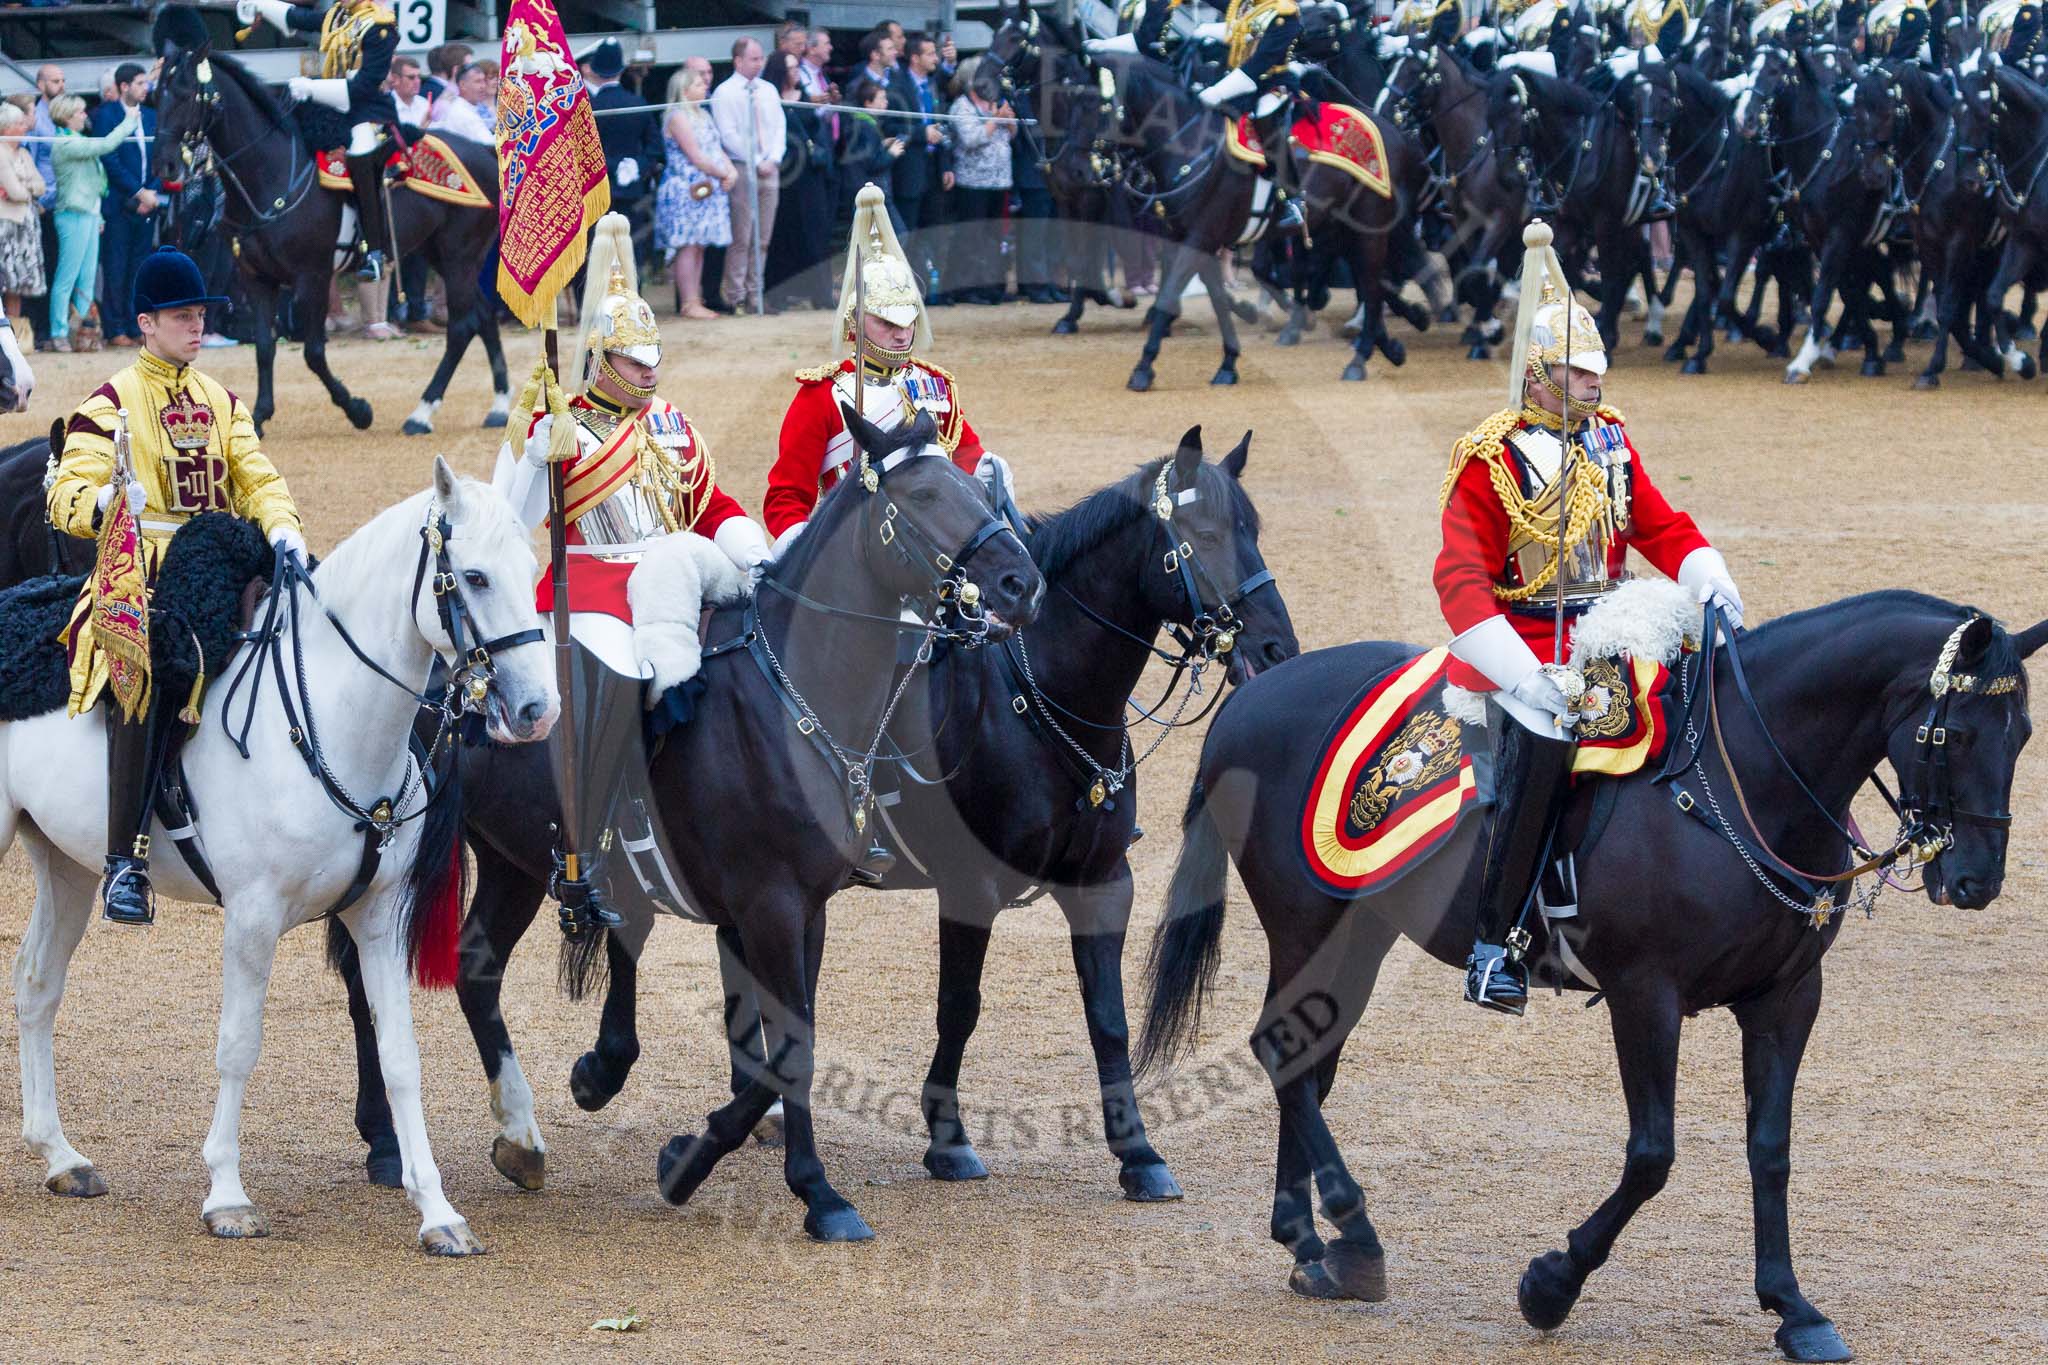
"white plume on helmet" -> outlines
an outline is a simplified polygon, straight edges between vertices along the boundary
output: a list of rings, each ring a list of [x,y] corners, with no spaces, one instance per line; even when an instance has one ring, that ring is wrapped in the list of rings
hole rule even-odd
[[[639,295],[630,224],[623,214],[614,212],[605,214],[596,225],[586,265],[586,282],[575,353],[563,373],[586,383],[599,352],[620,353],[649,366],[661,363],[661,338],[652,310]]]
[[[1570,283],[1553,246],[1552,228],[1541,220],[1530,221],[1523,233],[1525,252],[1522,265],[1509,383],[1508,407],[1520,408],[1533,365],[1569,364],[1573,368],[1604,375],[1609,363],[1593,316],[1574,299]]]
[[[915,324],[914,349],[928,351],[933,340],[918,278],[893,229],[883,192],[873,182],[863,186],[857,196],[836,324],[835,345],[852,340],[855,331],[856,269],[860,270],[866,312],[899,326]]]

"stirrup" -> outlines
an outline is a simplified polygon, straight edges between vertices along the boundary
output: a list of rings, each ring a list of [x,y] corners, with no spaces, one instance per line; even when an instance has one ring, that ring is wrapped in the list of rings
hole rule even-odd
[[[103,918],[112,923],[136,926],[150,926],[154,920],[154,899],[145,861],[131,856],[108,855],[101,890]]]
[[[879,842],[874,842],[858,862],[850,871],[848,877],[848,884],[879,888],[888,874],[895,867],[896,857],[890,850]]]
[[[1273,231],[1280,236],[1306,236],[1306,223],[1298,203],[1292,195],[1286,195],[1276,210],[1273,223]]]
[[[1524,1014],[1527,998],[1527,967],[1523,962],[1511,958],[1507,951],[1495,945],[1476,943],[1467,964],[1465,999],[1484,1008],[1518,1017]]]
[[[559,928],[566,939],[576,940],[588,931],[616,929],[624,925],[625,919],[607,905],[602,894],[586,874],[573,879],[568,877],[558,850],[555,855],[555,865],[549,879],[548,894],[559,902]]]
[[[375,249],[366,249],[363,253],[355,275],[357,281],[363,283],[377,283],[385,277],[385,268],[383,254]]]

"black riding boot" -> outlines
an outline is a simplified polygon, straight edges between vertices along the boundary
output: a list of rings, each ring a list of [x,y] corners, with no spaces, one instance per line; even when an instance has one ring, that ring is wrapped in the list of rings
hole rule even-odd
[[[1650,197],[1641,220],[1646,223],[1669,219],[1677,213],[1677,204],[1668,187],[1668,167],[1663,156],[1652,157],[1645,155],[1642,173],[1650,177],[1652,183]],[[1668,147],[1669,132],[1651,123],[1644,123],[1638,130],[1639,146],[1647,137],[1656,136],[1658,147]]]
[[[1306,237],[1307,231],[1305,220],[1299,204],[1299,191],[1292,159],[1291,114],[1290,110],[1282,116],[1279,129],[1268,150],[1268,164],[1277,201],[1272,223],[1272,230],[1276,237]]]
[[[386,252],[390,244],[389,228],[385,211],[384,167],[391,154],[392,144],[381,138],[373,150],[362,155],[347,158],[347,166],[359,219],[359,230],[362,241],[360,262],[356,274],[357,281],[374,284],[385,275]]]
[[[108,848],[101,894],[104,918],[115,923],[146,926],[154,922],[153,896],[147,869],[148,844],[145,834],[151,749],[151,728],[146,717],[135,721],[124,720],[110,697],[106,703],[109,726],[108,765]]]
[[[1480,893],[1476,940],[1468,964],[1465,999],[1488,1008],[1520,1016],[1526,1003],[1528,971],[1522,955],[1528,939],[1519,922],[1536,884],[1558,810],[1568,782],[1575,743],[1537,735],[1496,706],[1488,706],[1488,724],[1494,729],[1496,798]]]
[[[562,905],[562,931],[573,936],[588,928],[615,928],[625,921],[608,903],[603,872],[613,841],[617,810],[626,791],[643,791],[648,763],[641,723],[641,682],[613,671],[581,646],[575,651],[576,762],[579,815],[576,844],[579,854],[581,885],[564,880],[561,853],[557,851],[554,893]]]

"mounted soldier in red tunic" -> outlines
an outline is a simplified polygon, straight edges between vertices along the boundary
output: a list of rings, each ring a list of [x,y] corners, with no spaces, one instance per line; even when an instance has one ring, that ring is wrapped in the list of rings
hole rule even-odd
[[[884,431],[927,411],[935,419],[938,447],[963,470],[983,479],[999,509],[1010,505],[1011,481],[1007,462],[986,450],[964,412],[955,376],[913,352],[932,346],[930,326],[916,278],[888,220],[881,191],[871,184],[859,193],[836,329],[843,349],[857,350],[861,358],[858,382],[852,357],[795,374],[799,388],[786,413],[764,498],[763,518],[778,550],[803,529],[820,496],[839,482],[854,465],[856,450],[841,413],[842,402]],[[856,294],[865,294],[865,333],[856,349]]]
[[[508,443],[501,451],[493,481],[531,528],[547,524],[548,467],[558,457],[563,461],[570,618],[580,671],[575,688],[582,822],[575,846],[588,860],[615,824],[636,842],[653,833],[637,788],[647,769],[641,712],[666,705],[671,685],[696,673],[698,620],[704,600],[741,590],[751,569],[770,554],[764,532],[716,482],[715,462],[703,436],[682,411],[655,393],[663,348],[652,310],[638,294],[628,220],[614,212],[597,225],[586,270],[582,354],[564,373],[585,375],[586,389],[566,400],[574,450],[560,449],[553,414],[531,416],[520,455]],[[588,907],[593,922],[609,925],[617,919],[597,894]],[[544,616],[554,608],[553,583],[543,576],[536,601]]]
[[[1528,984],[1519,921],[1531,894],[1571,772],[1583,679],[1565,664],[1566,626],[1625,579],[1626,552],[1632,547],[1654,567],[1741,622],[1741,599],[1724,561],[1686,514],[1673,508],[1650,481],[1619,412],[1600,402],[1607,359],[1592,316],[1574,300],[1545,224],[1528,226],[1508,405],[1458,441],[1441,492],[1443,546],[1433,573],[1444,616],[1452,629],[1450,682],[1486,696],[1486,723],[1493,735],[1497,805],[1482,878],[1478,934],[1468,966],[1466,999],[1503,1012],[1521,1014]]]

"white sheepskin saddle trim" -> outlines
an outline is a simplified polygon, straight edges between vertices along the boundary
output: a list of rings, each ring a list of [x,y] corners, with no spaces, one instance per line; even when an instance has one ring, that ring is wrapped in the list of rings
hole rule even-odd
[[[1486,694],[1447,683],[1443,692],[1443,702],[1448,715],[1464,724],[1484,728],[1486,724]]]
[[[1677,662],[1685,642],[1696,634],[1703,612],[1693,593],[1671,581],[1659,578],[1633,580],[1615,589],[1583,614],[1572,630],[1570,656],[1573,666],[1581,668],[1591,659],[1629,657],[1654,659],[1668,668]],[[1487,694],[1447,683],[1442,696],[1447,714],[1462,724],[1485,727]]]
[[[1697,633],[1703,611],[1693,594],[1673,581],[1658,579],[1635,579],[1614,590],[1585,612],[1572,631],[1570,657],[1575,668],[1593,659],[1628,657],[1654,660],[1668,668],[1676,663],[1686,640]]]
[[[634,650],[650,679],[647,702],[652,707],[668,689],[697,675],[702,663],[700,620],[705,606],[746,596],[748,577],[711,539],[689,532],[679,532],[651,542],[628,580],[627,595],[634,622]]]

